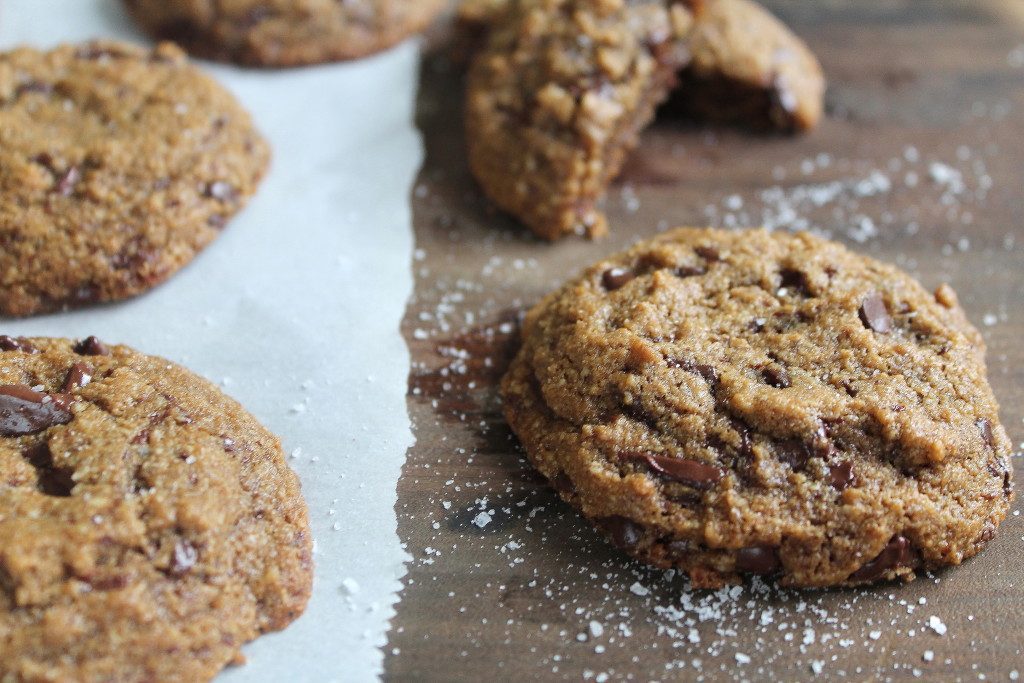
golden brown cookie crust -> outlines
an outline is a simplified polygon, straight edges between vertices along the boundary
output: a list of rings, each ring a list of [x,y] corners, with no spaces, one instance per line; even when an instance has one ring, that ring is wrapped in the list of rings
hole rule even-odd
[[[507,418],[535,465],[568,500],[624,550],[648,563],[685,570],[699,586],[717,586],[749,573],[774,575],[786,586],[830,586],[912,577],[915,571],[959,564],[982,549],[993,537],[1013,498],[1009,440],[999,422],[997,405],[986,380],[983,343],[946,285],[933,295],[901,271],[807,234],[681,229],[597,263],[533,309],[526,320],[523,346],[502,384]]]
[[[283,628],[302,612],[311,593],[311,533],[297,478],[287,466],[278,440],[236,403],[206,381],[169,361],[93,340],[22,339],[0,336],[0,681],[208,681],[226,665],[240,659],[240,646],[262,633]]]
[[[129,12],[146,30],[157,38],[178,42],[191,53],[204,58],[261,67],[289,67],[360,58],[386,49],[423,30],[438,16],[446,4],[445,0],[263,0],[124,0]]]
[[[217,236],[254,192],[269,163],[269,148],[241,106],[226,90],[191,65],[180,50],[168,44],[149,50],[109,40],[65,46],[46,52],[21,47],[0,56],[0,315],[22,316],[132,297],[168,279]]]
[[[797,131],[814,126],[820,115],[825,84],[817,61],[801,41],[766,11],[745,0],[704,0],[696,2],[601,0],[509,0],[473,3],[461,15],[464,25],[486,27],[487,40],[470,67],[467,89],[466,120],[470,167],[488,197],[543,238],[552,240],[573,233],[599,236],[608,229],[597,204],[658,107],[681,81],[677,96],[692,113]]]

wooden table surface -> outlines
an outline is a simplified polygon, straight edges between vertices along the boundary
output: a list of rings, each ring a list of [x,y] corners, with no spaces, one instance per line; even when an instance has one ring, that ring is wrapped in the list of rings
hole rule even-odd
[[[519,312],[586,264],[664,228],[681,224],[758,225],[819,229],[865,253],[904,266],[930,287],[949,281],[989,343],[990,377],[1018,452],[1024,449],[1024,4],[1020,0],[778,0],[768,4],[813,45],[829,75],[828,118],[816,133],[796,140],[660,120],[649,130],[606,202],[613,235],[598,242],[572,238],[550,246],[535,239],[484,201],[466,169],[461,116],[461,74],[443,58],[427,60],[417,112],[428,155],[415,191],[416,289],[403,329],[413,354],[409,403],[417,438],[399,484],[399,532],[413,558],[385,652],[389,680],[768,680],[833,679],[1016,680],[1024,671],[1024,520],[1012,513],[986,552],[963,566],[907,584],[838,591],[788,592],[757,582],[725,592],[692,592],[682,579],[643,567],[612,550],[530,470],[501,417],[495,386],[514,350]],[[1014,458],[1018,480],[1024,475],[1020,458]]]

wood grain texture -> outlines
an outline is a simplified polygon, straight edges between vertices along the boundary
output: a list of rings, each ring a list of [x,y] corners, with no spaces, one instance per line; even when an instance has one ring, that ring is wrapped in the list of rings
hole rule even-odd
[[[739,596],[690,592],[684,581],[630,562],[608,546],[530,470],[502,419],[495,386],[514,348],[519,312],[585,265],[638,239],[675,225],[801,225],[828,233],[859,251],[901,265],[931,287],[949,281],[987,340],[991,382],[1002,404],[1004,422],[1019,452],[1024,443],[1024,117],[1024,15],[1007,10],[1005,0],[967,3],[954,0],[782,0],[767,3],[813,45],[830,77],[827,122],[811,136],[789,139],[659,120],[647,133],[606,201],[612,236],[596,243],[572,239],[548,246],[487,205],[466,170],[461,122],[461,75],[441,57],[425,64],[418,116],[429,153],[415,192],[416,290],[403,327],[413,355],[409,404],[417,438],[399,484],[399,533],[413,557],[387,648],[387,680],[483,681],[513,679],[544,680],[754,680],[823,678],[917,680],[1009,680],[1012,671],[1024,672],[1024,521],[1011,515],[987,551],[964,566],[913,582],[861,590],[794,592],[747,585]],[[1014,458],[1018,480],[1024,475],[1020,458]]]

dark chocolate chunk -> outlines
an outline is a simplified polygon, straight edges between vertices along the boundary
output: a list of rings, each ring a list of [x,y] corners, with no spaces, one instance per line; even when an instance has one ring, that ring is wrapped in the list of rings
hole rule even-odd
[[[994,449],[995,445],[991,422],[987,419],[983,418],[977,420],[975,423],[985,443],[990,449]]]
[[[680,266],[673,271],[675,275],[681,278],[693,277],[703,275],[707,272],[705,268],[696,266]]]
[[[809,284],[806,274],[796,269],[786,268],[780,272],[781,287],[794,292],[804,295],[809,294]]]
[[[59,424],[66,424],[73,419],[66,397],[45,394],[37,392],[24,385],[0,385],[0,435],[10,437],[37,433]]]
[[[602,283],[605,288],[610,291],[616,290],[624,286],[635,278],[636,274],[631,269],[619,267],[613,267],[604,272],[602,276]]]
[[[718,383],[719,377],[717,369],[710,365],[697,363],[688,359],[668,359],[667,363],[669,367],[682,369],[688,372],[699,375],[710,385],[714,386]]]
[[[787,439],[776,443],[776,452],[780,461],[788,465],[795,470],[801,470],[806,466],[807,462],[813,455],[807,444],[797,439]]]
[[[710,489],[725,476],[725,472],[722,468],[697,461],[666,456],[643,452],[627,452],[620,455],[622,459],[643,460],[652,470],[661,475],[697,489],[704,490]]]
[[[609,536],[613,544],[618,548],[625,551],[633,551],[639,544],[643,535],[643,528],[628,518],[620,516],[612,516],[603,518],[597,521],[598,526]]]
[[[859,311],[860,317],[864,325],[875,332],[882,334],[890,333],[892,326],[892,321],[882,297],[877,291],[868,295],[863,301]]]
[[[714,262],[720,260],[721,257],[718,249],[712,246],[706,245],[696,246],[694,250],[699,256],[710,262]]]
[[[75,353],[80,355],[95,356],[105,356],[110,355],[109,348],[95,336],[90,336],[77,344],[74,348]]]
[[[53,456],[48,444],[43,441],[22,454],[37,472],[37,488],[39,492],[52,497],[69,497],[75,485],[72,468],[57,467],[53,460]]]
[[[16,351],[29,354],[38,354],[40,351],[25,339],[20,337],[15,338],[5,335],[0,335],[0,351]]]
[[[63,385],[62,391],[68,393],[77,388],[81,388],[87,386],[91,381],[94,373],[94,369],[86,363],[79,362],[74,364],[69,371]]]
[[[762,375],[766,383],[775,388],[789,388],[791,385],[791,379],[787,369],[783,366],[774,364],[766,367],[762,370]]]
[[[892,538],[878,556],[864,565],[849,577],[849,581],[866,582],[877,580],[889,570],[901,567],[916,567],[919,562],[919,558],[913,548],[910,540],[900,534]]]
[[[753,574],[762,575],[772,574],[780,570],[782,566],[778,553],[778,548],[774,546],[763,545],[744,548],[737,551],[735,565],[737,571]]]
[[[837,490],[842,491],[849,487],[854,481],[853,463],[849,461],[830,465],[829,472],[829,478],[831,486]]]
[[[577,492],[577,488],[571,479],[564,471],[560,471],[557,475],[550,480],[551,485],[557,491],[567,496],[574,496]]]
[[[176,543],[173,552],[171,566],[171,572],[176,575],[183,575],[193,568],[198,559],[198,551],[190,542],[184,539],[179,539]]]

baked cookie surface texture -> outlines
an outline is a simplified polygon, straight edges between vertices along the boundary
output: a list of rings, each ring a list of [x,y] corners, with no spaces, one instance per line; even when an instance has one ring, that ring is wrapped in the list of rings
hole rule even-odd
[[[509,0],[471,4],[460,16],[468,31],[487,35],[472,61],[467,84],[466,125],[470,168],[489,198],[546,240],[576,233],[598,236],[608,230],[598,203],[657,109],[672,93],[673,107],[707,118],[791,131],[813,128],[821,114],[825,84],[820,65],[805,44],[769,13],[750,0],[694,0],[690,2],[639,0]]]
[[[148,32],[160,39],[176,41],[193,54],[204,58],[262,67],[288,67],[359,58],[388,48],[425,29],[446,5],[443,0],[123,0],[130,13]]]
[[[527,317],[522,346],[502,384],[506,416],[533,463],[560,493],[622,549],[647,563],[686,571],[696,586],[715,587],[749,574],[776,576],[781,584],[797,586],[849,585],[912,576],[918,571],[960,564],[991,541],[1013,498],[1011,444],[999,422],[997,405],[987,381],[982,338],[967,320],[952,290],[944,285],[933,294],[899,270],[807,234],[683,229],[669,232],[597,264],[541,302]]]
[[[108,41],[64,46],[45,53],[26,47],[0,54],[0,314],[21,316],[123,299],[142,293],[169,278],[219,235],[228,221],[253,194],[268,165],[269,149],[242,107],[224,88],[189,64],[183,52],[166,44],[151,50]]]
[[[303,611],[311,591],[311,533],[297,478],[287,466],[278,440],[236,403],[206,381],[168,361],[90,338],[83,341],[0,336],[0,681],[208,681],[227,664],[241,660],[240,647],[262,633],[283,628]]]

